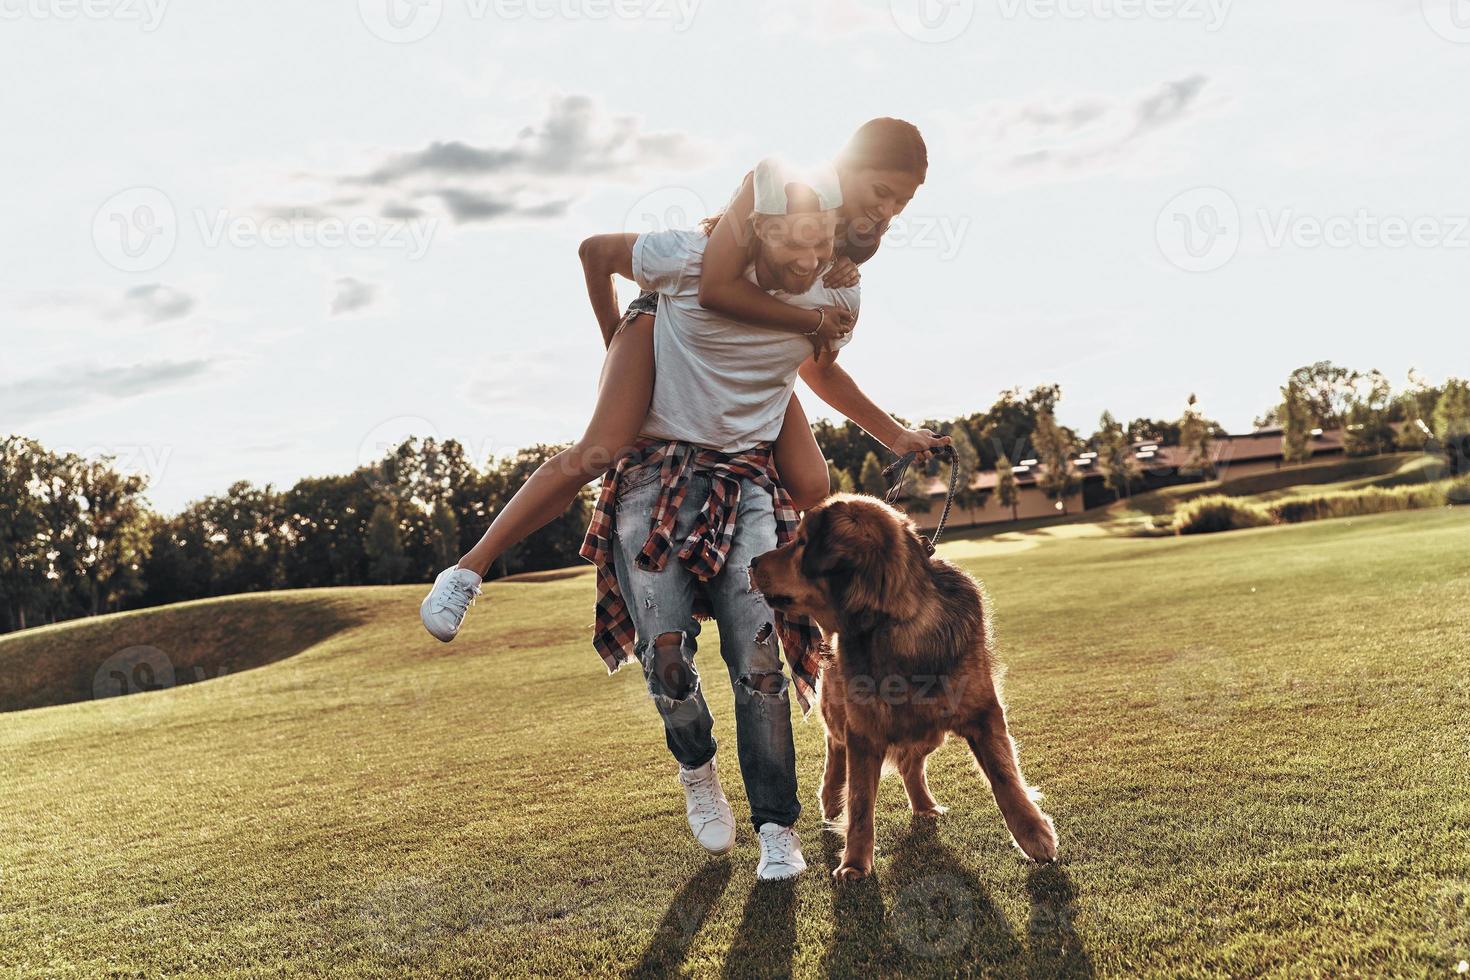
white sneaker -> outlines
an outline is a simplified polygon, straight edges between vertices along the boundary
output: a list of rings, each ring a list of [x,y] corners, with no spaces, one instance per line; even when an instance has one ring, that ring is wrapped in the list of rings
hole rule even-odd
[[[720,785],[714,758],[697,769],[686,769],[681,766],[678,776],[686,794],[686,814],[690,828],[699,844],[712,854],[725,854],[734,846],[735,828],[733,813]]]
[[[759,880],[781,880],[795,877],[807,868],[801,849],[800,837],[794,829],[767,822],[758,829],[761,846],[761,854],[756,873]]]
[[[452,641],[460,629],[468,608],[481,593],[481,577],[471,570],[452,566],[438,575],[430,592],[423,601],[420,608],[421,618],[428,631],[435,637],[444,642]]]

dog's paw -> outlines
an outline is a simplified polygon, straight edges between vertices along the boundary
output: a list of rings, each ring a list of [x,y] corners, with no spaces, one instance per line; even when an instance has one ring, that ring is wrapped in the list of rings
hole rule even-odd
[[[850,863],[845,861],[833,871],[834,878],[839,882],[851,882],[860,880],[868,876],[871,872],[871,866],[858,863]]]
[[[1029,822],[1027,826],[1013,830],[1013,837],[1019,848],[1030,858],[1038,863],[1049,863],[1056,860],[1058,849],[1058,841],[1053,822],[1046,814],[1038,812],[1038,818]]]
[[[920,808],[911,808],[914,817],[936,819],[944,814],[948,812],[948,807],[938,803],[934,803],[928,806]]]

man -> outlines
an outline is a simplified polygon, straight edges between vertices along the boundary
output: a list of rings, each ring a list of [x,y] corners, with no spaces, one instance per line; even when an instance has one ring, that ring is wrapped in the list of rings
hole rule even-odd
[[[749,327],[699,306],[699,267],[707,238],[697,229],[636,235],[610,235],[589,239],[582,249],[589,284],[617,272],[659,294],[654,332],[656,375],[653,397],[639,443],[607,476],[581,553],[599,567],[596,646],[611,672],[636,656],[643,668],[686,794],[686,814],[695,838],[713,854],[733,847],[736,824],[718,779],[713,723],[695,664],[701,612],[714,615],[735,697],[737,753],[762,853],[756,875],[765,880],[793,877],[806,868],[794,824],[799,816],[788,682],[776,648],[783,643],[801,704],[809,708],[818,666],[819,631],[808,621],[789,621],[772,611],[747,580],[750,559],[790,539],[797,517],[770,458],[798,372],[817,394],[896,452],[931,450],[948,441],[925,431],[907,431],[869,400],[829,354],[818,359],[803,336]],[[840,187],[829,167],[802,182],[770,160],[755,170],[755,260],[746,276],[786,302],[811,308],[836,305],[857,314],[858,288],[830,289],[819,282],[833,255]]]

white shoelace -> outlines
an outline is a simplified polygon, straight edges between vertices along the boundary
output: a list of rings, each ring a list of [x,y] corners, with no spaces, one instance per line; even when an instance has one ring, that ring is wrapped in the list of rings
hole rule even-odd
[[[787,864],[791,862],[794,836],[790,830],[785,828],[779,828],[774,831],[762,831],[760,835],[764,852],[769,860],[775,863]]]
[[[462,617],[479,593],[479,589],[461,579],[451,578],[449,582],[449,593],[441,599],[443,607],[451,609]]]
[[[693,799],[695,812],[703,817],[705,824],[720,817],[714,792],[714,780],[709,775],[702,779],[685,783]]]

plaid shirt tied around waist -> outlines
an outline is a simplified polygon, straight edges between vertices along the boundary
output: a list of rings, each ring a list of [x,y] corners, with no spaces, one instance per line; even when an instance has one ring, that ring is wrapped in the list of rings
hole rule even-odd
[[[644,438],[635,443],[634,450],[605,475],[580,554],[596,566],[597,598],[593,645],[611,673],[635,658],[635,626],[615,575],[613,549],[618,485],[626,472],[642,466],[659,465],[661,489],[652,511],[650,534],[635,560],[641,569],[660,573],[672,554],[700,581],[710,581],[723,570],[735,535],[742,480],[748,480],[772,494],[778,546],[794,538],[800,517],[776,473],[769,443],[733,456],[686,443]],[[773,621],[792,672],[792,681],[804,713],[815,703],[815,687],[822,661],[822,631],[810,618],[773,612]],[[684,500],[690,476],[698,470],[711,475],[711,491],[688,536],[676,546],[674,536],[677,515]],[[713,613],[706,594],[696,588],[694,615],[703,621]]]

